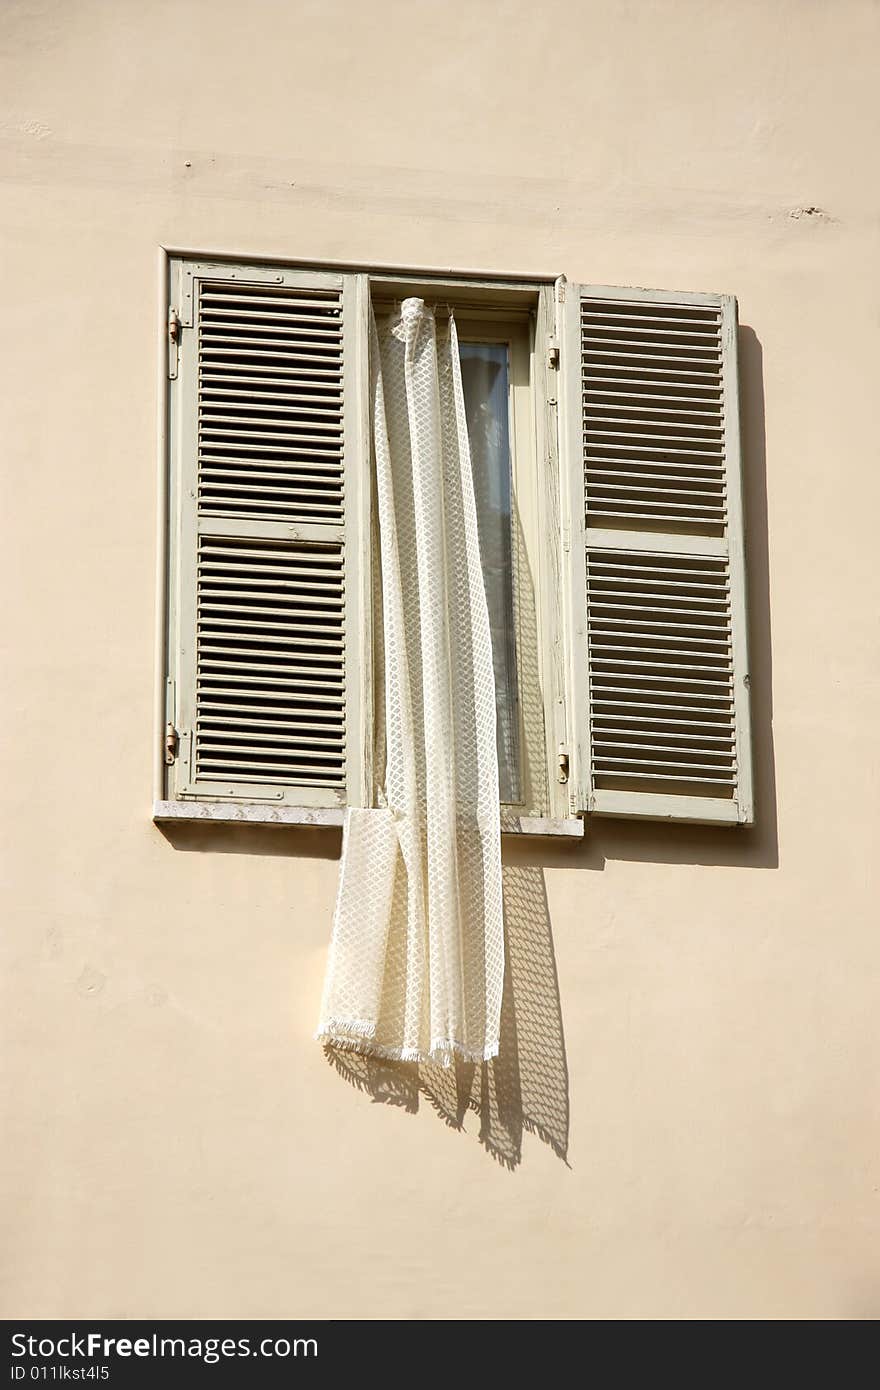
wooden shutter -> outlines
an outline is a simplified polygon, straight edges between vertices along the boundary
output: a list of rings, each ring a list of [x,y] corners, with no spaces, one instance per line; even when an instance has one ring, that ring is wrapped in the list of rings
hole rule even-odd
[[[604,814],[751,824],[752,798],[736,340],[736,300],[727,296],[570,285],[564,287],[562,357],[563,445],[570,472],[570,650],[573,722],[571,758],[574,809]]]
[[[172,346],[170,408],[174,536],[174,620],[170,626],[173,718],[180,740],[169,793],[174,797],[266,802],[319,807],[361,803],[367,793],[366,675],[368,457],[365,432],[363,283],[355,276],[264,267],[179,261],[172,263],[171,308],[179,316],[179,352]]]

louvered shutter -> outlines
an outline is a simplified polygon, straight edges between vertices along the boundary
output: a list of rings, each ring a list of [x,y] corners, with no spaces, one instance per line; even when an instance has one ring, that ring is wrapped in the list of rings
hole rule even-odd
[[[180,748],[170,793],[176,797],[268,802],[315,807],[362,803],[367,792],[365,719],[366,527],[369,487],[363,420],[365,405],[362,282],[355,276],[238,265],[180,262],[172,266],[172,305],[179,300],[179,353],[170,398],[176,523],[174,701]]]
[[[567,285],[562,309],[563,449],[570,472],[570,643],[572,724],[572,794],[576,809],[597,813],[747,824],[753,821],[736,342],[736,300],[727,296]]]

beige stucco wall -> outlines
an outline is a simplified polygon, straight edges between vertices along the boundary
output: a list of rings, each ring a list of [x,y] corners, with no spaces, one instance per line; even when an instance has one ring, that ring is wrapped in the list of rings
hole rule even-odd
[[[869,0],[622,3],[232,0],[9,0],[0,8],[2,241],[3,679],[2,1301],[5,1316],[862,1316],[880,1313],[880,944],[877,913],[878,95],[880,8]],[[337,867],[337,832],[161,833],[150,821],[154,628],[157,249],[160,243],[271,255],[565,273],[572,279],[735,292],[741,311],[759,822],[753,833],[596,824],[583,848],[520,847],[526,1004],[518,1021],[524,1118],[564,1125],[565,1091],[544,920],[543,868],[561,1000],[571,1122],[568,1167],[534,1134],[506,1167],[485,1153],[472,1117],[458,1134],[406,1088],[388,1105],[389,1078],[367,1077],[375,1096],[346,1084],[312,1040]]]

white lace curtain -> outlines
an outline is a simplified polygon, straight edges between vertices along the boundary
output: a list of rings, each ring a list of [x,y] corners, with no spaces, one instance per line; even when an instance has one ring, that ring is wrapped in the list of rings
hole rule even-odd
[[[371,383],[381,562],[385,775],[378,808],[347,811],[339,884],[318,1037],[336,1044],[407,1060],[450,1062],[454,1053],[477,1062],[497,1055],[504,966],[499,790],[493,657],[481,559],[455,320],[438,342],[434,313],[414,297],[379,331],[371,324]]]

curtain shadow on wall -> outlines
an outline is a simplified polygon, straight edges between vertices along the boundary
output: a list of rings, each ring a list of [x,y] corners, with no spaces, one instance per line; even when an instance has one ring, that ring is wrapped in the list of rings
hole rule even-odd
[[[328,1044],[324,1049],[327,1060],[346,1081],[369,1094],[375,1103],[395,1105],[415,1114],[425,1099],[448,1127],[465,1132],[469,1113],[476,1117],[479,1141],[493,1158],[511,1170],[521,1163],[524,1131],[536,1136],[567,1162],[569,1127],[569,1087],[562,1018],[551,926],[542,869],[531,865],[505,864],[503,871],[506,956],[499,1057],[481,1066],[458,1061],[450,1067],[389,1061]]]

